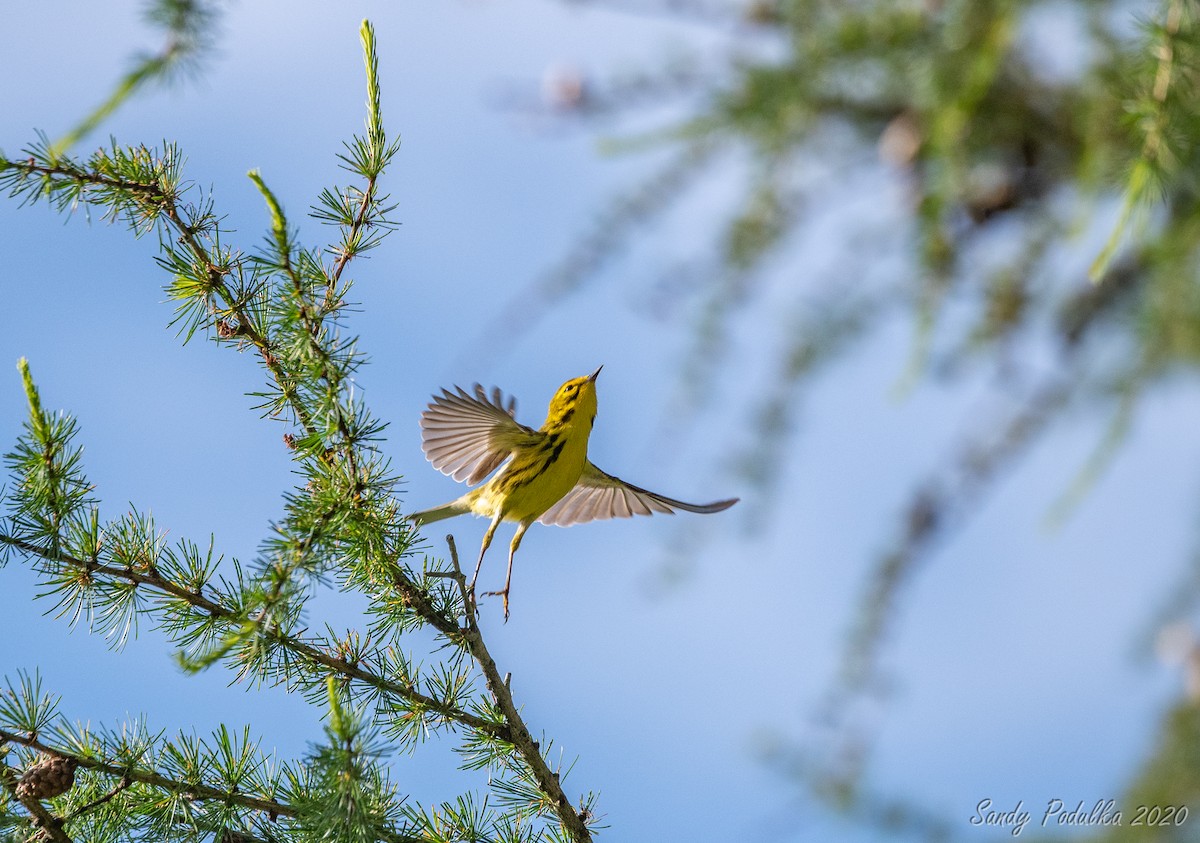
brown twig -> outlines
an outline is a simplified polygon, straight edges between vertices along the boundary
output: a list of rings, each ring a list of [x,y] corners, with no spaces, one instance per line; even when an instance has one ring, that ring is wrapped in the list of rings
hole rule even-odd
[[[351,247],[353,241],[359,237],[364,226],[371,206],[373,202],[377,184],[377,178],[373,176],[368,178],[366,187],[362,194],[362,199],[357,213],[345,238],[345,245],[330,275],[330,281],[327,289],[326,300],[327,306],[334,289],[350,259],[354,256],[354,251]]]
[[[64,824],[110,801],[123,791],[133,785],[133,780],[127,775],[123,775],[117,785],[111,789],[108,793],[76,809],[61,820]]]

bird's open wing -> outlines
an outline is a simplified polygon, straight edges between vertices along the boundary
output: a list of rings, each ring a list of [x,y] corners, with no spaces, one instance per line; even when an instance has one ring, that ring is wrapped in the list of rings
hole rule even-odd
[[[535,444],[543,434],[514,421],[515,398],[509,397],[507,401],[499,389],[494,387],[490,397],[481,386],[476,383],[473,396],[457,386],[454,393],[444,389],[441,395],[436,395],[421,416],[422,444],[425,455],[435,468],[459,481],[475,484],[482,480],[508,458],[514,449],[523,445]]]
[[[581,478],[571,490],[538,519],[543,524],[564,526],[596,520],[658,513],[673,514],[676,509],[699,513],[712,513],[725,510],[737,502],[736,498],[700,505],[675,500],[632,485],[602,471],[589,461],[585,465]]]

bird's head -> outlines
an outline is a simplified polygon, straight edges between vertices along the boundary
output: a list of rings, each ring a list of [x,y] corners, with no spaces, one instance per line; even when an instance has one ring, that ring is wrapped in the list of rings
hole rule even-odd
[[[586,425],[589,430],[597,411],[596,380],[603,366],[588,376],[578,377],[567,381],[560,387],[551,401],[548,412],[546,426],[550,428],[572,425]]]

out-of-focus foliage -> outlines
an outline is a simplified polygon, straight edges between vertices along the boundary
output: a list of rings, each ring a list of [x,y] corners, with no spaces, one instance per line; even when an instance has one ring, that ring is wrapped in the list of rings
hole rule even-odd
[[[1032,843],[1048,843],[1062,838],[1054,832],[1074,819],[1076,825],[1091,825],[1091,833],[1077,839],[1098,843],[1179,843],[1195,839],[1194,827],[1196,806],[1200,803],[1200,708],[1195,697],[1181,701],[1166,713],[1152,754],[1119,798],[1069,802],[1060,798],[1024,808],[1031,814],[1022,838]]]
[[[755,351],[776,368],[752,417],[740,468],[769,502],[808,382],[867,337],[900,317],[914,326],[899,393],[925,378],[990,384],[1008,403],[1008,411],[976,421],[973,435],[915,487],[890,547],[876,562],[825,713],[838,738],[832,747],[772,751],[772,756],[834,801],[870,814],[859,786],[871,745],[882,683],[879,658],[902,590],[939,540],[970,516],[997,476],[1019,461],[1050,427],[1081,407],[1109,418],[1109,428],[1073,481],[1065,478],[1050,520],[1065,518],[1120,445],[1143,397],[1169,379],[1195,377],[1200,350],[1200,7],[1184,0],[1154,2],[999,0],[754,0],[745,5],[616,0],[600,4],[720,27],[736,58],[714,68],[673,60],[664,69],[607,83],[560,71],[548,80],[547,101],[557,116],[625,137],[610,148],[665,156],[661,175],[613,204],[573,250],[536,285],[546,306],[595,279],[655,218],[681,212],[693,187],[710,179],[740,179],[740,197],[710,232],[694,234],[694,255],[671,292],[692,316],[695,345],[683,382],[690,397],[719,396],[716,379],[736,316],[761,296],[795,304],[781,345]],[[1184,705],[1164,728],[1169,736],[1135,787],[1140,800],[1184,798],[1167,783],[1192,781],[1199,744]],[[803,236],[853,200],[853,191],[876,190],[886,203],[899,189],[908,198],[892,214],[838,215],[837,236],[823,243],[838,270],[813,272],[798,257]],[[1175,601],[1169,621],[1194,614],[1195,598]],[[776,332],[756,331],[757,342],[772,343]]]
[[[147,85],[157,82],[170,82],[195,70],[211,47],[217,24],[217,11],[214,5],[198,0],[156,0],[146,6],[144,17],[149,24],[165,33],[165,42],[158,52],[136,56],[131,68],[114,88],[111,94],[51,148],[53,155],[62,154],[97,127],[131,97]]]

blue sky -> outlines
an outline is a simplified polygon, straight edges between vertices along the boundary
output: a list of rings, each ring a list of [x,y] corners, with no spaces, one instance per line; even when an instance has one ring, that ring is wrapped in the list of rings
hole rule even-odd
[[[352,323],[372,361],[359,380],[376,415],[392,422],[386,445],[414,510],[445,501],[461,490],[423,461],[416,421],[430,393],[450,384],[495,383],[519,397],[518,418],[537,424],[560,382],[603,365],[594,462],[634,482],[689,500],[745,496],[729,514],[530,530],[516,564],[511,622],[486,605],[483,619],[492,649],[532,723],[576,756],[575,789],[599,789],[611,840],[804,840],[839,827],[755,758],[754,747],[768,732],[799,736],[834,671],[870,562],[889,540],[914,479],[939,461],[985,404],[927,384],[901,402],[892,397],[912,337],[908,324],[892,323],[815,386],[776,501],[762,501],[729,469],[731,447],[773,362],[760,337],[780,334],[778,286],[736,315],[720,403],[684,426],[664,419],[689,347],[688,324],[649,316],[639,290],[654,279],[653,264],[701,251],[688,235],[723,202],[721,177],[657,237],[644,238],[627,259],[491,355],[470,355],[498,312],[562,254],[610,196],[650,172],[647,159],[606,160],[586,132],[539,133],[494,103],[507,84],[536,90],[545,68],[566,62],[591,70],[633,70],[675,48],[718,57],[724,42],[704,29],[550,3],[263,3],[229,6],[218,51],[195,81],[140,97],[103,128],[123,142],[177,140],[188,154],[188,176],[212,193],[247,247],[257,243],[268,221],[245,171],[258,167],[296,222],[321,187],[342,179],[333,156],[362,122],[363,89],[357,30],[363,16],[377,25],[386,126],[404,141],[388,180],[402,227],[354,272],[361,309]],[[900,690],[885,717],[871,784],[966,822],[976,803],[1114,798],[1180,683],[1172,668],[1134,663],[1132,642],[1183,567],[1194,538],[1195,466],[1195,395],[1179,386],[1152,397],[1116,462],[1066,526],[1048,533],[1040,522],[1102,433],[1102,420],[1079,418],[1057,429],[990,496],[981,513],[942,547],[909,591],[887,662]],[[249,560],[293,479],[279,424],[259,420],[246,396],[260,378],[252,361],[200,341],[182,348],[171,331],[152,237],[134,242],[122,228],[0,202],[0,442],[13,442],[25,413],[14,361],[28,356],[45,402],[79,417],[88,470],[110,516],[132,501],[177,537],[215,538],[224,553]],[[311,710],[279,690],[230,689],[221,671],[184,678],[153,631],[115,655],[98,639],[45,616],[30,574],[16,563],[0,572],[0,674],[38,667],[71,716],[110,724],[145,711],[159,729],[253,724],[265,745],[291,757],[320,734]],[[131,5],[40,3],[7,10],[0,55],[9,83],[0,93],[0,148],[12,155],[41,128],[54,137],[106,94],[133,51],[155,46]],[[396,762],[396,781],[424,800],[462,789],[446,742]],[[882,193],[848,200],[847,213],[901,214],[899,192],[882,180]],[[359,626],[355,600],[328,596],[314,603],[314,621]],[[693,547],[683,582],[660,588],[672,544]],[[500,531],[481,583],[499,586],[509,532]],[[819,232],[800,240],[807,267],[832,261]],[[463,549],[478,547],[484,523],[447,521]],[[53,54],[40,32],[55,27]],[[756,507],[769,518],[749,527]]]

